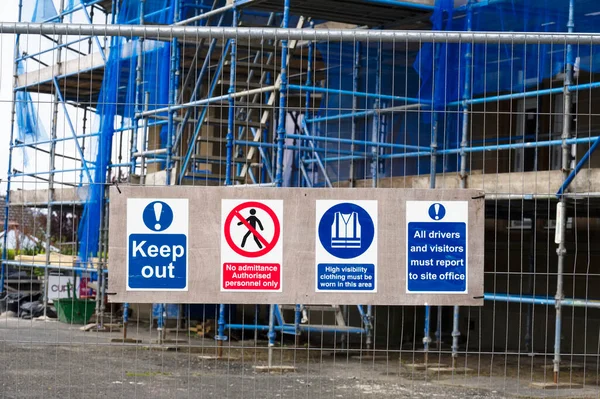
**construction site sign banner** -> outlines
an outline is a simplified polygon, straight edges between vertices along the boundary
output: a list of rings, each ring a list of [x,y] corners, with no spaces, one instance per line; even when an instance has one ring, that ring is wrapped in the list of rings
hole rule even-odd
[[[405,189],[330,189],[172,186],[168,187],[128,186],[110,189],[109,282],[110,300],[114,302],[145,303],[298,304],[445,305],[481,306],[483,302],[484,251],[484,199],[481,191],[464,189],[441,190]]]

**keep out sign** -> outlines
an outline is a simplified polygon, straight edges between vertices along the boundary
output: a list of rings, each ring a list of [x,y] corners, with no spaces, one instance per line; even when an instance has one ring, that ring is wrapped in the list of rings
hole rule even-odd
[[[188,286],[188,262],[187,258],[188,226],[188,199],[128,199],[128,227],[127,290],[134,291],[154,290],[177,291],[186,291]]]

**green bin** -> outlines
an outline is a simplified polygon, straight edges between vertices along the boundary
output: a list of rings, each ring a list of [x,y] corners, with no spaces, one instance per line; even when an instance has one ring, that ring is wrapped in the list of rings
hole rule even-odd
[[[54,299],[53,302],[56,309],[59,321],[71,324],[87,324],[90,318],[94,314],[95,308],[95,301],[90,300],[67,298],[61,298],[59,299]]]

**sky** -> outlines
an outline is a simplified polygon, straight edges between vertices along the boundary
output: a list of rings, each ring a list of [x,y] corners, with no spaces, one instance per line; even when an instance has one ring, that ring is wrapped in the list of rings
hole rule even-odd
[[[0,178],[3,182],[0,185],[0,195],[4,195],[6,188],[5,184],[8,168],[8,164],[10,129],[12,93],[13,56],[15,35],[0,35],[0,117],[0,121],[2,128],[0,128]],[[0,19],[3,22],[15,22],[18,18],[18,0],[8,0],[2,3],[2,11]]]
[[[0,35],[0,122],[2,127],[0,131],[0,195],[4,196],[6,192],[11,126],[12,97],[15,35]],[[69,157],[56,156],[55,170],[71,170],[71,172],[55,173],[56,188],[61,188],[60,182],[79,183],[82,173],[72,169],[81,169],[81,163],[70,159],[68,157],[80,158],[73,140],[57,141],[56,148],[57,154],[64,154]],[[19,148],[13,150],[11,168],[24,172],[49,171],[49,156],[44,152],[50,149],[49,144],[37,144],[41,151]],[[31,88],[29,92],[38,122],[42,127],[43,135],[39,140],[47,139],[50,135],[53,116],[53,94],[36,94],[36,88]],[[56,134],[58,138],[72,136],[69,126],[71,123],[78,135],[82,133],[83,109],[66,105],[67,115],[64,105],[60,104],[57,113]],[[54,46],[51,42],[36,35],[21,35],[19,49],[31,55]],[[48,186],[44,180],[31,177],[13,177],[11,181],[11,190],[26,189],[44,189]],[[18,0],[4,0],[0,22],[13,22],[18,20]],[[62,40],[74,43],[69,46],[85,53],[89,50],[87,40],[77,41],[78,37],[63,37]],[[57,64],[57,50],[37,55],[35,57],[50,66]],[[22,0],[24,5],[22,21],[31,21],[35,0]],[[43,67],[36,61],[28,60],[22,64],[24,73],[34,73]],[[71,17],[66,17],[64,23],[86,23],[84,16],[80,10]],[[62,63],[82,57],[73,51],[63,49],[61,57]],[[86,133],[97,128],[97,118],[88,114]],[[86,159],[90,159],[95,147],[89,140],[85,143]],[[54,0],[55,8],[59,9],[60,0]],[[19,128],[15,126],[15,138]],[[47,173],[39,176],[47,179]],[[93,52],[97,51],[94,45]]]

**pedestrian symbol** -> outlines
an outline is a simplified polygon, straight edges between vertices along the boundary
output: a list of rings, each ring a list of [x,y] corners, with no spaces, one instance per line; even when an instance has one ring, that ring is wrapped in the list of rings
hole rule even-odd
[[[264,240],[260,234],[256,232],[257,224],[260,230],[265,230],[264,229],[259,219],[255,216],[256,210],[252,208],[249,212],[250,216],[244,220],[237,223],[238,226],[243,225],[247,227],[248,231],[244,236],[241,243],[241,248],[244,248],[247,238],[252,234],[257,245],[259,249],[262,249],[263,247],[260,240]]]
[[[274,248],[279,239],[281,227],[279,219],[275,212],[269,207],[260,202],[246,201],[233,208],[226,217],[223,228],[224,237],[230,248],[239,255],[251,258],[256,258],[267,254]],[[252,234],[254,244],[248,245],[247,240]],[[257,216],[257,210],[261,213]]]
[[[283,208],[283,201],[275,200],[250,201],[245,200],[222,200],[221,281],[221,291],[281,291],[281,266],[283,253],[281,239]]]
[[[315,254],[316,260],[316,291],[376,292],[377,240],[376,241],[377,201],[345,201],[317,200],[316,205],[316,219],[317,233]]]

